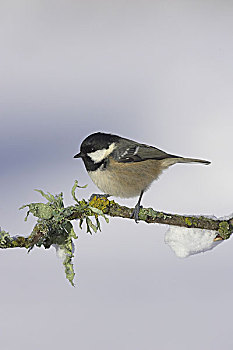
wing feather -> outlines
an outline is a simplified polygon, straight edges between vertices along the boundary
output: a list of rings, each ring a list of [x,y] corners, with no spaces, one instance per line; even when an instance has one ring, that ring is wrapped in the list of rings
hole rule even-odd
[[[130,162],[139,162],[144,161],[150,159],[156,159],[158,160],[168,158],[172,158],[176,157],[176,156],[169,154],[161,150],[154,147],[143,144],[139,144],[139,143],[133,141],[129,141],[125,139],[123,143],[116,148],[112,154],[113,158],[117,160],[119,162],[125,163]]]

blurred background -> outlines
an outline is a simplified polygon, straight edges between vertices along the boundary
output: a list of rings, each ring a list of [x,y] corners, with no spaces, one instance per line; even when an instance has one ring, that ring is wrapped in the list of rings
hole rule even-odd
[[[80,143],[88,134],[98,131],[110,132],[158,147],[169,153],[212,160],[209,167],[198,165],[177,165],[166,171],[144,196],[142,205],[167,212],[186,214],[229,215],[232,211],[232,165],[233,55],[233,2],[225,0],[207,1],[87,0],[83,1],[61,0],[2,1],[0,3],[0,114],[1,126],[0,149],[1,168],[0,177],[0,226],[12,234],[29,234],[35,222],[33,218],[24,223],[25,211],[17,210],[21,205],[43,200],[34,189],[64,194],[66,206],[72,203],[70,192],[75,179],[88,188],[77,191],[78,198],[86,198],[98,190],[91,182],[81,161],[72,158],[79,150]],[[185,259],[178,259],[163,240],[167,227],[111,218],[109,225],[102,221],[102,232],[91,236],[75,227],[78,237],[74,262],[76,274],[74,288],[66,281],[61,261],[56,258],[55,250],[33,249],[29,255],[24,249],[0,251],[1,288],[0,293],[0,340],[2,349],[46,349],[76,346],[83,350],[96,349],[148,350],[193,349],[232,349],[233,341],[231,321],[233,284],[231,259],[233,248],[232,240],[222,243],[212,251]],[[117,201],[128,206],[134,206],[137,199]]]

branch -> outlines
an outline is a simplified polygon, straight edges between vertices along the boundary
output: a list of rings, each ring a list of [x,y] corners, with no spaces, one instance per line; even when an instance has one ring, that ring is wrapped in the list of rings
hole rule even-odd
[[[221,219],[211,218],[204,216],[191,216],[174,214],[157,211],[151,208],[141,208],[139,215],[139,220],[148,223],[148,224],[153,223],[178,226],[180,227],[195,228],[216,231],[219,240],[223,240],[229,238],[233,231],[233,217],[227,220]],[[113,217],[119,217],[133,220],[132,215],[134,208],[129,208],[125,206],[120,205],[114,201],[109,201],[107,198],[103,197],[100,198],[94,197],[90,203],[89,201],[89,205],[102,211],[106,215]],[[82,215],[80,212],[75,212],[68,218],[71,220],[76,219],[80,219]]]
[[[65,269],[66,276],[73,286],[74,272],[72,261],[74,251],[73,239],[77,238],[71,223],[72,220],[79,220],[79,226],[81,229],[85,221],[88,233],[100,231],[100,223],[99,218],[102,217],[108,222],[107,216],[116,217],[120,217],[126,219],[132,219],[133,208],[122,206],[114,201],[109,201],[108,198],[95,196],[91,201],[82,200],[78,200],[75,195],[76,189],[81,187],[76,180],[72,190],[72,196],[75,202],[73,206],[65,207],[63,201],[63,193],[55,196],[49,193],[45,194],[42,190],[37,190],[47,201],[47,203],[31,203],[20,208],[28,207],[28,211],[25,220],[27,220],[28,215],[31,214],[37,218],[37,222],[33,229],[32,233],[27,237],[19,236],[11,236],[6,231],[0,230],[0,248],[4,249],[11,248],[25,248],[29,251],[35,246],[49,248],[54,245],[63,252],[63,262]],[[229,238],[233,231],[233,217],[226,220],[211,218],[204,216],[190,216],[167,213],[156,211],[151,208],[140,208],[139,220],[148,223],[154,223],[179,226],[189,228],[195,228],[216,231],[216,236],[215,240],[224,240]]]

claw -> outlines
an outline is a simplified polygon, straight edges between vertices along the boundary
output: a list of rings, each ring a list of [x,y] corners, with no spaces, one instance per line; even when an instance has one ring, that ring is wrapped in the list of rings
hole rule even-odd
[[[132,216],[130,217],[134,219],[137,224],[139,219],[139,215],[140,209],[143,207],[139,205],[141,204],[139,203],[137,203],[131,215]]]
[[[96,196],[97,200],[99,198],[107,198],[111,196],[108,194],[92,194],[89,200],[89,202],[92,201]]]

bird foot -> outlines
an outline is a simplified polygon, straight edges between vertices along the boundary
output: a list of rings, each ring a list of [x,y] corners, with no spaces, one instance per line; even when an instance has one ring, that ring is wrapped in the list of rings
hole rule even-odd
[[[141,208],[143,208],[143,206],[142,206],[138,203],[137,203],[131,215],[131,218],[135,220],[136,223],[138,223],[139,217],[139,213]]]
[[[108,194],[92,194],[89,200],[89,202],[92,201],[96,196],[97,200],[99,198],[106,198],[106,199],[111,196]]]

